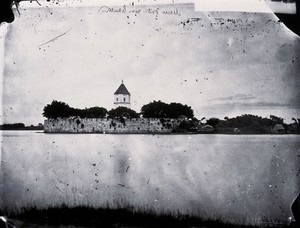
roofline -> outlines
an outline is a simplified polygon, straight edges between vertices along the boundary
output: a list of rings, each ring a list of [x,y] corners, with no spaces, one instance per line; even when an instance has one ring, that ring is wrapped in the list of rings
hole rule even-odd
[[[114,102],[114,104],[132,104],[129,102]]]
[[[132,95],[128,92],[129,93],[116,93],[115,91],[114,95],[122,94],[123,95]]]

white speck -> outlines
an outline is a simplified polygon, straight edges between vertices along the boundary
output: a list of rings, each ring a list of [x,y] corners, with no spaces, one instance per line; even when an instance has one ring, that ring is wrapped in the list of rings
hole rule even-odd
[[[6,218],[2,216],[0,216],[0,220],[2,220],[5,224],[7,222]]]

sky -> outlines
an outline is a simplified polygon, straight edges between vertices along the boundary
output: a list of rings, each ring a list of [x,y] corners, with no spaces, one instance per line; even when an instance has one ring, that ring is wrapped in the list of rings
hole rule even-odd
[[[126,5],[126,13],[123,6],[116,6],[112,9],[98,4],[97,6],[79,7],[37,7],[21,9],[21,14],[13,23],[9,24],[4,39],[2,98],[2,112],[0,123],[22,122],[28,125],[43,122],[43,107],[55,100],[63,101],[76,108],[99,106],[109,109],[113,108],[113,94],[123,80],[131,95],[132,109],[140,111],[141,106],[155,100],[167,102],[179,102],[191,106],[197,118],[208,117],[224,118],[248,113],[266,117],[271,114],[284,117],[287,122],[292,122],[291,117],[300,117],[300,39],[283,25],[273,13],[215,12],[195,12],[193,4],[183,4],[136,6]]]

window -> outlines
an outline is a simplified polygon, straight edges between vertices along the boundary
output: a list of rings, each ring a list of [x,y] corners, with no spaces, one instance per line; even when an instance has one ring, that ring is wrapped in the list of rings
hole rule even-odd
[[[123,98],[124,102],[126,101],[125,97]]]
[[[118,101],[118,98],[116,98],[116,101]]]

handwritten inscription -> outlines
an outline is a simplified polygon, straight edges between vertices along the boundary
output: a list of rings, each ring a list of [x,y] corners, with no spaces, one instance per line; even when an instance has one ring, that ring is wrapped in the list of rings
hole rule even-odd
[[[153,14],[158,15],[159,13],[159,8],[149,8],[145,10],[144,13],[151,14]]]
[[[163,14],[161,15],[177,16],[181,16],[181,12],[176,8],[167,10],[165,9],[163,10],[157,7],[152,7],[145,9],[128,9],[125,4],[124,6],[120,7],[114,7],[104,6],[100,7],[99,12],[102,13],[121,13],[126,14],[124,13],[135,14],[143,14],[158,15]]]
[[[117,8],[105,6],[100,7],[99,12],[106,13],[126,13],[126,6],[124,5],[123,7]]]
[[[162,14],[169,15],[181,16],[181,14],[178,10],[177,8],[173,10],[166,10],[162,11]]]

